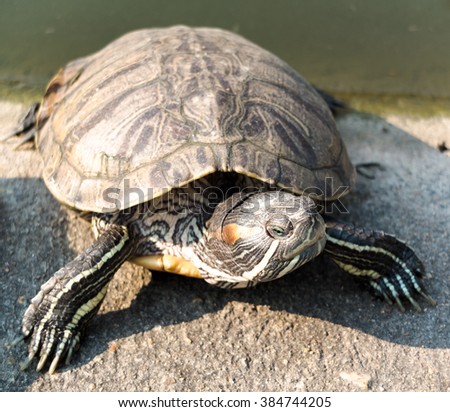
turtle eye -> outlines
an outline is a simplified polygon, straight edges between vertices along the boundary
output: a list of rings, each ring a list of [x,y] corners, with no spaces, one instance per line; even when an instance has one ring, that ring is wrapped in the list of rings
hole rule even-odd
[[[276,216],[269,219],[266,224],[266,230],[269,235],[270,236],[275,239],[281,239],[285,238],[289,236],[293,230],[293,225],[291,221],[288,217],[284,215],[279,215],[281,216]]]

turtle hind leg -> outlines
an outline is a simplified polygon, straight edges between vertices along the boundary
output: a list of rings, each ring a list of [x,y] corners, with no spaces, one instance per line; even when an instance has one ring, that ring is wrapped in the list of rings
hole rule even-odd
[[[15,128],[5,133],[4,135],[0,136],[0,141],[4,142],[11,138],[15,137],[20,139],[16,143],[15,149],[24,147],[28,143],[32,143],[34,147],[34,141],[36,133],[37,115],[40,105],[40,104],[36,102],[31,105],[23,117]]]
[[[421,296],[430,304],[434,305],[435,301],[427,294],[422,282],[425,272],[424,265],[411,248],[403,242],[392,236],[379,231],[357,228],[351,225],[332,221],[326,221],[327,242],[325,251],[338,265],[342,269],[348,273],[356,276],[361,279],[367,280],[372,289],[390,303],[394,303],[404,312],[403,300],[409,301],[418,312],[422,310],[415,297]]]
[[[134,252],[134,242],[129,237],[127,227],[115,224],[109,224],[91,246],[64,267],[56,272],[41,288],[39,292],[32,300],[24,315],[22,325],[22,331],[25,337],[31,337],[28,360],[22,367],[27,367],[35,357],[39,357],[37,371],[41,370],[49,359],[53,359],[48,370],[51,374],[55,371],[61,359],[65,359],[68,364],[73,353],[78,347],[81,335],[90,319],[96,314],[102,302],[111,279],[120,266]]]

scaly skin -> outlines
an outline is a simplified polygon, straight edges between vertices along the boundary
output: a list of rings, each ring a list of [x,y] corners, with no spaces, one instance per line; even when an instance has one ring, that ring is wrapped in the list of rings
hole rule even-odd
[[[133,244],[130,240],[127,228],[122,226],[110,224],[94,243],[76,258],[58,271],[42,286],[40,291],[32,300],[23,318],[22,331],[25,337],[31,337],[28,361],[24,367],[37,355],[40,359],[36,370],[41,370],[49,357],[53,357],[49,370],[52,374],[56,369],[60,360],[65,357],[68,364],[73,353],[77,349],[81,336],[88,322],[97,312],[106,294],[108,285],[114,274],[120,266],[133,253]]]

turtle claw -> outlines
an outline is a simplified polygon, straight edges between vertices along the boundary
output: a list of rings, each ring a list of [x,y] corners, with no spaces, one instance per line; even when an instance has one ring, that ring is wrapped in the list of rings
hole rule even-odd
[[[48,360],[53,357],[48,370],[50,374],[53,374],[56,370],[61,360],[65,357],[66,361],[66,365],[69,364],[73,354],[79,346],[80,337],[80,333],[74,333],[71,329],[59,330],[53,328],[49,330],[46,330],[40,326],[36,329],[42,333],[33,333],[28,359],[21,365],[21,369],[23,370],[27,369],[39,352],[39,358],[36,371],[41,371],[45,366]]]
[[[25,340],[25,336],[19,336],[17,337],[13,340],[11,344],[13,345],[11,346],[14,346],[24,341]]]
[[[420,295],[432,306],[436,305],[436,301],[426,292],[418,277],[403,273],[402,275],[392,275],[369,281],[370,286],[374,289],[377,294],[384,298],[385,301],[391,305],[396,305],[401,312],[406,312],[405,306],[403,305],[402,300],[408,300],[417,312],[423,312],[422,308],[413,295]]]
[[[29,355],[26,360],[21,363],[20,366],[20,370],[23,371],[27,370],[32,362],[34,357],[34,355],[32,356]]]
[[[53,360],[49,368],[49,373],[52,374],[56,371],[60,358],[59,354],[58,356],[57,354],[53,359]]]
[[[55,287],[56,282],[52,280],[44,284],[44,289],[39,292],[32,300],[30,305],[24,314],[22,331],[25,338],[31,338],[29,346],[29,353],[27,361],[21,366],[22,371],[27,368],[35,358],[38,358],[36,371],[41,371],[47,363],[47,361],[53,358],[49,370],[50,373],[54,373],[58,365],[60,359],[67,355],[71,357],[73,352],[78,346],[79,341],[80,329],[75,327],[69,321],[61,319],[59,315],[51,312],[50,307],[52,299],[46,291],[51,290]]]
[[[433,299],[425,290],[421,290],[419,293],[431,306],[435,306],[437,304],[436,300]]]
[[[421,312],[423,311],[422,308],[416,300],[409,296],[407,296],[407,298],[412,305],[416,311],[417,312]]]
[[[38,372],[42,370],[46,362],[49,355],[49,353],[44,353],[40,358],[38,364],[36,368],[37,373]]]
[[[398,297],[395,297],[396,304],[400,311],[404,313],[405,311],[406,313],[406,310],[402,303]]]

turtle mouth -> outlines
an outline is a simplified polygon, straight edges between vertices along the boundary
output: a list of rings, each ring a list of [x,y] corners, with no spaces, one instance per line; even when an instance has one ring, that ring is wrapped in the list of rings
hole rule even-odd
[[[297,244],[294,248],[286,250],[283,257],[286,260],[291,260],[299,256],[303,262],[312,259],[322,252],[325,246],[326,240],[325,225],[323,219],[320,215],[314,216],[314,221],[305,233],[304,229],[299,229],[294,236],[298,236],[299,240],[302,237],[303,241]]]
[[[325,246],[326,241],[326,237],[324,236],[311,243],[305,248],[303,243],[301,250],[298,254],[293,254],[291,258],[285,260],[285,266],[277,276],[280,277],[285,275],[291,272],[317,256],[322,252]]]
[[[301,252],[298,256],[300,256],[299,262],[303,263],[302,264],[307,262],[313,259],[321,253],[324,249],[326,241],[326,237],[324,235],[323,237],[319,239],[313,244],[312,244]]]

